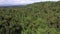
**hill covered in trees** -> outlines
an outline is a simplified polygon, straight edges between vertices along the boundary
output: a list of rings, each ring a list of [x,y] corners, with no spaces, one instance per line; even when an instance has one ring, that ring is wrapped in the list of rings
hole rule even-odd
[[[0,8],[0,34],[60,34],[60,2],[39,2],[41,3],[36,3],[32,4],[22,7],[11,7],[7,8],[5,7],[6,8],[1,7],[3,8]]]

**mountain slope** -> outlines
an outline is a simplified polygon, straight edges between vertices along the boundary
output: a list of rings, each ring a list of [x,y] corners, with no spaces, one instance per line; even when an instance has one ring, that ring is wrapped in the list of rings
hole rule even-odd
[[[0,8],[0,34],[60,34],[60,2],[39,2],[41,3],[36,3],[32,4],[22,7],[15,7],[11,8],[13,7],[9,8],[2,8],[4,7]]]

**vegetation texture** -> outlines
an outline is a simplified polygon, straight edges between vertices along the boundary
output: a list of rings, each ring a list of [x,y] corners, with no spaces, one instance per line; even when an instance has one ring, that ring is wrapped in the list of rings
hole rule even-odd
[[[0,34],[60,34],[60,2],[39,2],[41,3],[36,3],[32,4],[22,7],[14,7],[4,8],[0,8]]]

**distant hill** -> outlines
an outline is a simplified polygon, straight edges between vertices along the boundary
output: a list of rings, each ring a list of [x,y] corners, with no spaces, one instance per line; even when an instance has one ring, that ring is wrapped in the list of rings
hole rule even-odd
[[[0,8],[10,8],[13,7],[11,8],[18,7],[22,7],[27,5],[13,5],[11,6],[0,6]]]
[[[60,34],[60,2],[37,2],[39,3],[30,4],[22,7],[20,6],[13,6],[11,7],[12,6],[5,8],[7,7],[1,7],[0,10],[0,34]]]

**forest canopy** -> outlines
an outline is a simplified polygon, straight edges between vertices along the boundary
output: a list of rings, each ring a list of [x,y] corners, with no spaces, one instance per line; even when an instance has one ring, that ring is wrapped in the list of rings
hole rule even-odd
[[[0,8],[0,34],[60,34],[60,2],[39,2],[41,3],[36,3],[25,6],[21,7],[22,6],[18,7],[7,7],[3,8],[5,7]]]

